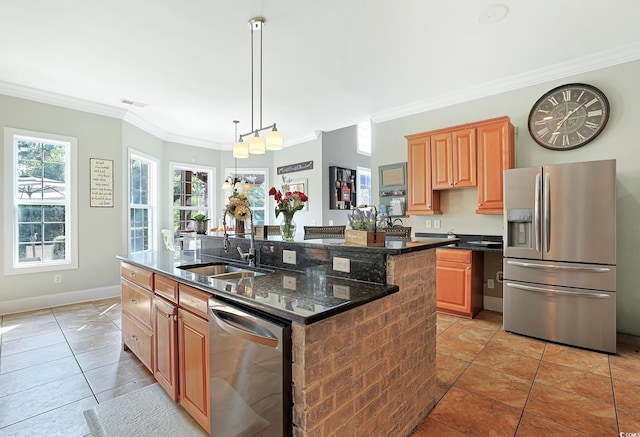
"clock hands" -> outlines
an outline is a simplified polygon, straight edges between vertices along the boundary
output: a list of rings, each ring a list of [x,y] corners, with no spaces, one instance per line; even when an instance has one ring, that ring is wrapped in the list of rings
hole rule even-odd
[[[561,121],[557,124],[556,129],[554,133],[558,132],[558,131],[563,124],[567,121],[570,116],[587,103],[588,102],[584,102],[572,110],[567,113]]]

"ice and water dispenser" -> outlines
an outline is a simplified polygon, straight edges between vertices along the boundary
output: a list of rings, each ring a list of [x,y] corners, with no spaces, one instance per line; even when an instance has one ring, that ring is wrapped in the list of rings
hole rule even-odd
[[[507,230],[506,247],[523,248],[532,248],[533,240],[533,211],[529,208],[515,208],[513,209],[507,209]]]

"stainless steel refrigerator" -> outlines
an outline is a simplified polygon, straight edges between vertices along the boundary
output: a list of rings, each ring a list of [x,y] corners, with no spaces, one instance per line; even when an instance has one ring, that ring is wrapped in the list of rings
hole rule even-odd
[[[616,351],[616,160],[605,160],[506,170],[504,179],[505,209],[504,220],[503,301],[503,323],[506,331],[566,344],[611,353]]]

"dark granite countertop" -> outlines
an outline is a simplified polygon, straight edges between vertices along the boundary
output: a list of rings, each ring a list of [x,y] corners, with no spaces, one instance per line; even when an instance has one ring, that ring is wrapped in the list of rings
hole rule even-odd
[[[117,257],[122,260],[173,278],[178,281],[195,287],[212,294],[281,319],[307,324],[313,323],[393,293],[399,290],[397,285],[377,284],[334,277],[326,274],[326,269],[322,266],[308,267],[303,273],[279,269],[267,270],[263,268],[255,269],[268,273],[261,276],[250,277],[226,281],[200,275],[178,268],[178,266],[230,261],[221,258],[207,255],[189,259],[175,258],[175,252],[154,252]]]
[[[446,235],[439,237],[433,237],[429,236],[423,237],[418,235],[410,240],[390,239],[386,239],[384,247],[369,247],[345,243],[345,239],[335,238],[304,239],[296,240],[291,242],[283,241],[281,237],[277,235],[269,236],[264,239],[255,239],[256,247],[265,242],[280,245],[284,247],[295,247],[322,248],[333,249],[338,248],[342,251],[363,252],[376,252],[391,255],[397,255],[422,250],[429,249],[450,244],[451,240],[447,239]],[[224,234],[221,232],[213,232],[203,235],[198,235],[199,238],[222,238]],[[243,239],[249,240],[249,234],[242,238]],[[233,234],[229,234],[229,238],[236,238]]]
[[[502,236],[479,235],[473,234],[462,234],[456,236],[452,243],[444,247],[460,249],[464,249],[487,252],[503,252],[503,241]],[[433,238],[447,238],[447,234],[429,233],[421,233],[417,232],[416,237]]]

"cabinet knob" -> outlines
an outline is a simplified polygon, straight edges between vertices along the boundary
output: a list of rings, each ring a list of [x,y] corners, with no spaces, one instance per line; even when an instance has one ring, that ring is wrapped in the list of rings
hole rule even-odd
[[[131,272],[130,275],[132,277],[136,277],[136,273],[135,272]]]
[[[137,337],[138,336],[132,335],[131,337],[133,341],[137,341],[138,340]]]
[[[467,272],[468,271],[472,269],[469,267],[466,268]]]
[[[482,203],[478,203],[478,206],[482,206]]]
[[[131,299],[130,302],[132,304],[136,304],[139,302],[135,299]]]
[[[428,204],[428,208],[431,208],[431,204]]]

